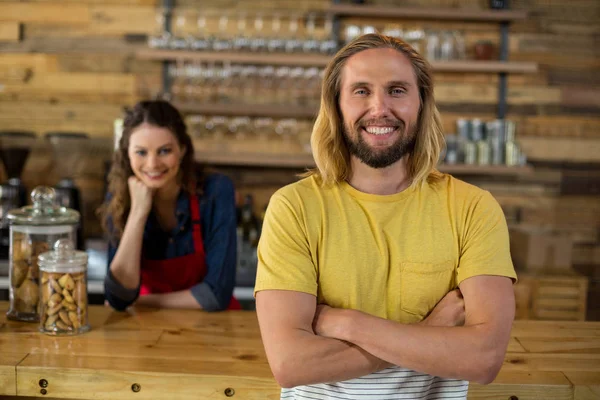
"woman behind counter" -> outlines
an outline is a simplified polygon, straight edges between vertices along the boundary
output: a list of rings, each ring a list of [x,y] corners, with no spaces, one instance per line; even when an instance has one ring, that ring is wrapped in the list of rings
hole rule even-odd
[[[170,308],[192,308],[216,311],[231,308],[239,308],[239,304],[232,296],[235,280],[236,250],[236,215],[233,184],[226,176],[216,174],[205,176],[197,183],[194,172],[194,151],[192,142],[179,112],[166,101],[141,101],[124,118],[123,131],[108,178],[108,197],[100,212],[105,230],[109,233],[108,270],[104,283],[106,300],[114,309],[123,310],[131,304]]]

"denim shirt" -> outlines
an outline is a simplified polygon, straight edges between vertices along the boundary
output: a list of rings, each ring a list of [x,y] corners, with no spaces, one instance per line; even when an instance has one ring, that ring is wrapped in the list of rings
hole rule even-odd
[[[199,200],[202,238],[206,255],[207,273],[203,281],[190,288],[192,295],[205,311],[216,311],[226,309],[230,302],[235,284],[236,252],[236,209],[233,183],[225,175],[211,174],[205,178],[204,191]],[[191,212],[189,206],[189,195],[182,189],[176,203],[177,226],[170,232],[163,231],[152,211],[149,215],[144,230],[142,247],[143,257],[153,260],[163,260],[188,255],[194,253],[194,247],[191,222]],[[122,286],[114,277],[110,271],[110,266],[118,247],[110,243],[108,250],[108,269],[104,284],[106,299],[114,309],[123,310],[134,302],[139,295],[140,287],[129,289]]]

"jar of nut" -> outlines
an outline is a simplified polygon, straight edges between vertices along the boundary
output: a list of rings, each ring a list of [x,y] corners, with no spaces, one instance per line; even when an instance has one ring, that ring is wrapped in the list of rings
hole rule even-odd
[[[76,231],[80,216],[77,211],[56,205],[54,189],[42,186],[34,188],[31,195],[33,205],[14,210],[8,213],[7,217],[10,223],[9,274],[10,278],[9,295],[10,305],[6,318],[13,320],[37,322],[39,318],[39,275],[38,256],[49,250],[53,243],[60,239],[68,239],[74,243],[76,239]]]
[[[72,240],[66,239],[59,239],[54,246],[54,250],[39,255],[38,260],[40,272],[40,332],[52,335],[73,335],[89,331],[87,311],[87,266],[88,256],[86,252],[73,250]]]

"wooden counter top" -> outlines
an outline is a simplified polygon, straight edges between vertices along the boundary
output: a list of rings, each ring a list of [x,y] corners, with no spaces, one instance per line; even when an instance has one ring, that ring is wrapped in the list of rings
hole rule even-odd
[[[210,314],[196,311],[143,309],[125,313],[118,313],[102,306],[90,306],[89,313],[92,330],[84,335],[69,337],[53,337],[38,333],[36,324],[7,321],[5,315],[8,304],[0,301],[0,396],[41,396],[40,380],[47,380],[46,398],[104,399],[226,399],[279,399],[279,388],[270,371],[262,345],[255,313],[242,311]],[[514,325],[508,351],[503,369],[494,383],[487,386],[471,384],[468,399],[570,399],[581,400],[600,399],[600,322],[563,322],[517,321]]]

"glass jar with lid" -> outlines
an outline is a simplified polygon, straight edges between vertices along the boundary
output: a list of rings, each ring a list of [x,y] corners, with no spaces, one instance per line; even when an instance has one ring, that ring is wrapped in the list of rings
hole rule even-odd
[[[9,297],[10,305],[7,314],[7,318],[13,320],[35,322],[39,320],[38,300],[40,291],[39,286],[39,275],[38,256],[42,253],[48,251],[57,240],[65,238],[75,242],[76,238],[76,231],[80,216],[77,211],[56,205],[54,189],[40,185],[31,192],[32,205],[10,211],[7,216],[10,225],[9,238],[10,242],[9,253]]]
[[[73,242],[69,239],[59,239],[54,245],[54,250],[43,253],[38,256],[40,275],[40,291],[39,295],[40,303],[40,332],[52,335],[74,335],[86,332],[90,329],[88,322],[87,307],[88,302],[87,289],[87,268],[88,256],[86,252],[73,250]]]

